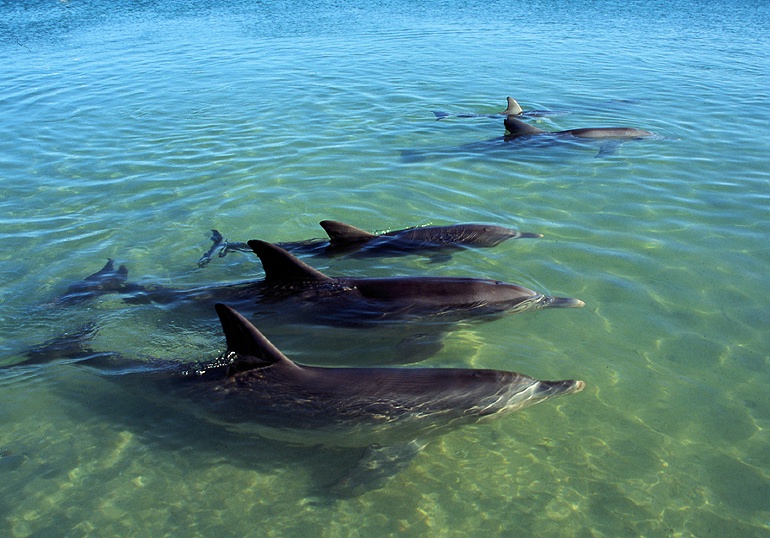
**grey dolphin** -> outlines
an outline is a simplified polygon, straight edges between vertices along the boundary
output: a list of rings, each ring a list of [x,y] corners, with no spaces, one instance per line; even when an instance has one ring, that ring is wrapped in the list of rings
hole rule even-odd
[[[114,259],[108,259],[107,263],[98,271],[90,275],[84,279],[69,286],[65,292],[48,304],[54,306],[65,306],[80,303],[96,296],[112,293],[129,293],[141,290],[141,287],[127,282],[128,270],[124,264],[115,270]]]
[[[463,277],[330,277],[309,266],[281,248],[263,241],[253,240],[248,242],[262,262],[265,273],[265,283],[277,290],[279,295],[300,294],[306,300],[311,298],[314,305],[320,306],[327,316],[332,315],[339,321],[350,323],[380,322],[392,319],[400,320],[420,317],[460,318],[497,315],[547,307],[582,307],[585,303],[576,299],[547,296],[521,286],[493,280]]]
[[[439,321],[453,321],[481,316],[490,317],[548,307],[582,307],[585,303],[577,299],[548,296],[518,285],[493,280],[464,277],[329,277],[274,244],[252,239],[248,244],[261,260],[265,274],[263,281],[179,290],[157,287],[138,290],[125,299],[132,303],[198,303],[228,302],[240,308],[254,308],[271,311],[283,305],[282,311],[300,322],[355,326],[405,320],[432,319]]]
[[[291,361],[263,336],[247,319],[226,305],[217,304],[216,309],[226,336],[228,352],[222,365],[197,370],[198,374],[181,378],[182,383],[197,392],[201,383],[212,382],[216,386],[203,401],[196,394],[190,397],[217,412],[218,420],[238,428],[248,430],[250,424],[256,422],[278,429],[267,436],[310,444],[328,443],[337,446],[364,446],[409,440],[516,410],[556,395],[578,392],[586,385],[580,381],[540,381],[514,372],[453,368],[332,368],[301,366]]]
[[[542,234],[523,232],[495,225],[467,223],[443,226],[430,226],[416,227],[374,234],[339,221],[325,220],[320,223],[329,236],[331,245],[340,248],[354,247],[359,251],[377,255],[384,253],[407,253],[464,247],[493,247],[509,239],[520,238],[541,238]]]
[[[462,277],[328,277],[279,247],[260,241],[251,241],[250,245],[261,259],[265,273],[264,279],[222,284],[183,288],[125,283],[119,288],[98,288],[80,296],[81,300],[109,293],[121,293],[124,303],[143,305],[160,305],[168,312],[194,309],[205,316],[215,302],[226,302],[253,316],[275,333],[297,341],[324,342],[330,325],[345,333],[346,353],[329,353],[322,348],[313,352],[326,358],[321,364],[360,364],[358,358],[376,347],[381,364],[401,364],[423,360],[441,348],[441,337],[458,322],[487,321],[510,314],[543,308],[585,306],[581,300],[547,295],[520,286],[493,280]],[[341,356],[352,358],[338,363]]]
[[[147,401],[226,429],[239,435],[254,435],[297,445],[360,448],[369,448],[360,464],[333,486],[332,493],[337,496],[355,495],[377,486],[403,467],[431,438],[462,426],[496,418],[556,396],[578,393],[586,384],[576,380],[542,381],[510,371],[455,368],[326,368],[300,365],[289,359],[243,316],[228,306],[217,304],[216,309],[226,338],[227,352],[213,361],[187,364],[171,361],[126,359],[118,354],[88,352],[82,348],[71,357],[80,365],[100,373],[121,387]],[[31,363],[42,362],[35,356]],[[73,350],[71,341],[65,347]]]
[[[372,233],[343,222],[331,220],[320,221],[320,225],[327,233],[330,239],[312,239],[296,242],[279,242],[275,244],[285,250],[300,254],[329,257],[340,255],[352,255],[358,257],[383,257],[416,254],[444,254],[465,247],[486,248],[495,246],[509,239],[522,238],[541,238],[543,234],[518,231],[510,228],[488,224],[465,223],[441,226],[424,226],[401,229],[382,233]],[[226,241],[218,230],[212,230],[213,245],[201,258],[197,264],[201,267],[207,265],[219,248],[218,256],[223,257],[230,251],[252,252],[247,243]]]
[[[548,134],[552,135],[571,136],[579,138],[610,140],[629,140],[646,138],[656,136],[651,132],[634,128],[622,127],[583,128],[566,130],[554,132],[549,132],[535,127],[513,116],[508,116],[504,121],[504,125],[507,132],[506,138],[512,138],[524,136],[543,135]]]

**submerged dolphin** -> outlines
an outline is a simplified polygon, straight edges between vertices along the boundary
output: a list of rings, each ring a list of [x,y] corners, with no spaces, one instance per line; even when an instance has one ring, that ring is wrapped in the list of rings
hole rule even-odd
[[[73,355],[82,364],[108,376],[111,380],[144,399],[189,413],[200,420],[225,427],[228,431],[309,446],[369,448],[360,463],[331,488],[335,496],[357,495],[377,486],[403,467],[432,437],[466,425],[501,416],[556,396],[577,393],[585,387],[584,382],[575,380],[541,381],[510,371],[455,368],[325,368],[300,365],[290,360],[244,317],[228,306],[217,304],[216,309],[227,341],[227,352],[216,360],[206,363],[181,364],[177,362],[128,360],[116,354],[79,352]]]
[[[579,138],[609,140],[629,140],[646,138],[656,136],[651,132],[635,128],[621,127],[583,128],[566,130],[554,132],[545,131],[528,124],[512,116],[508,116],[504,121],[504,125],[507,132],[506,138],[512,138],[525,136],[542,135],[552,135],[571,136]]]
[[[331,256],[347,254],[365,257],[383,257],[422,253],[446,252],[466,247],[493,247],[509,239],[520,238],[541,238],[542,234],[519,231],[496,225],[466,223],[442,226],[425,226],[402,229],[378,234],[372,233],[342,222],[330,220],[320,221],[321,226],[327,233],[329,240],[313,239],[297,242],[280,242],[275,244],[287,251],[318,256]],[[213,234],[211,238],[214,244],[199,260],[198,265],[202,267],[209,263],[218,248],[218,257],[224,257],[229,251],[253,251],[247,243],[226,241],[218,230],[212,230]]]
[[[122,265],[116,270],[113,259],[109,259],[103,268],[80,281],[69,286],[66,292],[56,298],[50,305],[60,306],[76,304],[96,296],[111,293],[129,293],[142,290],[142,287],[127,282],[128,272],[126,265]]]

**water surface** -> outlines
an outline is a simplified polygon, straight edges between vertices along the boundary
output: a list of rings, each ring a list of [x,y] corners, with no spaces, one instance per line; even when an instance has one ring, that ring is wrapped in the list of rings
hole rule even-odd
[[[518,3],[298,2],[71,2],[6,2],[0,9],[0,83],[1,279],[0,345],[2,365],[18,363],[26,349],[93,320],[101,324],[93,346],[139,358],[209,359],[225,346],[214,317],[128,304],[110,296],[63,311],[44,307],[70,284],[97,270],[109,257],[127,265],[134,281],[187,287],[263,276],[254,257],[234,253],[200,270],[196,264],[214,227],[233,240],[289,241],[321,236],[320,219],[339,219],[372,231],[432,223],[489,222],[545,234],[543,239],[510,241],[494,249],[462,252],[439,263],[420,256],[377,260],[312,260],[322,272],[357,275],[455,275],[494,278],[586,301],[585,309],[521,314],[489,323],[460,325],[424,365],[506,368],[544,379],[577,378],[589,384],[585,392],[438,438],[384,488],[329,505],[311,503],[312,491],[350,463],[351,455],[225,435],[172,410],[136,402],[109,381],[65,363],[4,370],[0,378],[0,507],[4,536],[110,535],[259,536],[441,535],[576,536],[770,536],[770,398],[768,394],[768,183],[768,4],[759,1]],[[483,143],[502,136],[502,117],[435,120],[432,111],[489,114],[502,110],[507,94],[527,108],[569,112],[532,121],[543,130],[630,125],[660,134],[655,140],[628,142],[607,155],[595,144]],[[274,342],[289,355],[308,361],[351,331],[275,328]]]

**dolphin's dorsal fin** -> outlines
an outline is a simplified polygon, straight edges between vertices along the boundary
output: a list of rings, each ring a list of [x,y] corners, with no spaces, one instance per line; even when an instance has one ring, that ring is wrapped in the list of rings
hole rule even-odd
[[[249,240],[248,245],[261,260],[265,273],[265,280],[269,283],[276,283],[303,280],[329,280],[330,278],[308,265],[286,251],[275,245],[261,240]]]
[[[348,224],[342,222],[329,220],[324,220],[319,223],[324,229],[329,236],[331,244],[335,245],[359,242],[374,238],[376,235]]]
[[[506,98],[507,102],[507,108],[500,114],[511,115],[518,115],[524,112],[516,100],[509,96]]]
[[[279,363],[284,363],[294,365],[294,363],[289,359],[264,336],[259,330],[238,312],[226,305],[218,303],[215,307],[221,323],[226,339],[228,351],[236,354],[238,356],[228,370],[230,374]]]
[[[544,131],[514,117],[509,115],[504,121],[505,128],[511,136],[530,135],[544,133]]]

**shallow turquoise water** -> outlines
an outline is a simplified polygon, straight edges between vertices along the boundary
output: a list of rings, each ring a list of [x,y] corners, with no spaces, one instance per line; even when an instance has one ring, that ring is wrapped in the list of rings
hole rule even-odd
[[[311,503],[309,493],[342,466],[345,455],[217,434],[172,409],[148,407],[123,394],[110,382],[67,364],[4,370],[0,376],[0,510],[3,535],[347,536],[351,535],[770,536],[770,411],[767,326],[770,145],[766,136],[770,77],[767,61],[770,6],[761,2],[578,2],[566,7],[550,3],[360,3],[50,2],[3,4],[0,28],[0,155],[2,264],[0,362],[11,366],[31,346],[95,319],[101,324],[94,346],[140,357],[213,358],[225,345],[213,317],[126,304],[111,296],[65,311],[52,311],[43,305],[111,257],[128,266],[132,280],[182,286],[262,277],[260,263],[238,252],[198,269],[212,227],[233,239],[298,240],[322,235],[318,221],[332,217],[371,230],[468,221],[497,223],[544,234],[544,239],[512,241],[493,249],[463,252],[440,264],[422,257],[311,261],[328,274],[378,275],[411,274],[487,276],[586,301],[584,310],[531,312],[483,324],[460,325],[426,365],[507,368],[540,378],[578,378],[589,384],[584,392],[438,438],[384,488],[327,506]],[[501,110],[508,94],[526,107],[570,112],[536,121],[545,130],[628,124],[656,132],[660,139],[630,142],[606,156],[594,144],[476,144],[503,135],[501,118],[435,119],[431,111],[491,113]],[[356,331],[277,328],[269,335],[289,355],[307,361]]]

